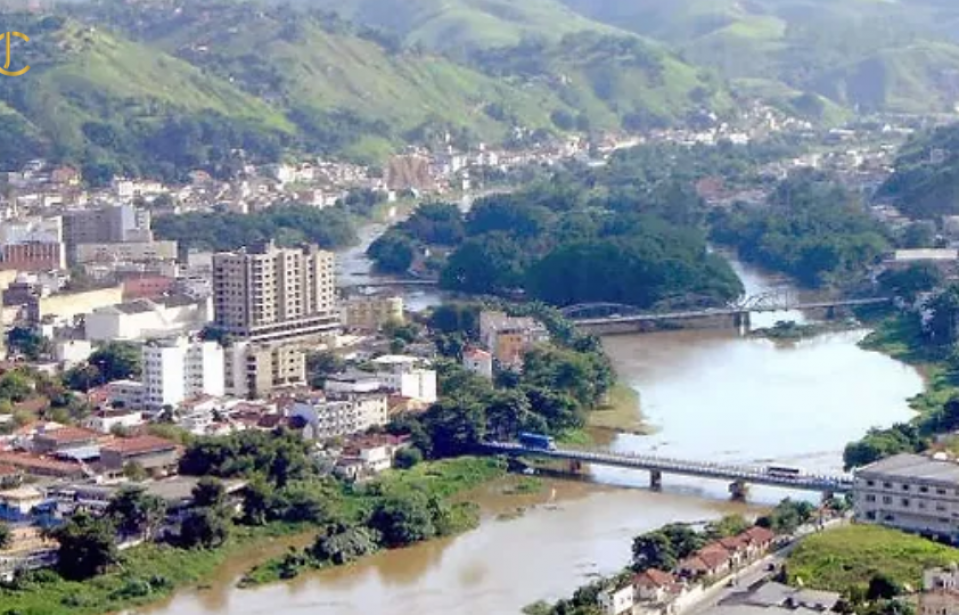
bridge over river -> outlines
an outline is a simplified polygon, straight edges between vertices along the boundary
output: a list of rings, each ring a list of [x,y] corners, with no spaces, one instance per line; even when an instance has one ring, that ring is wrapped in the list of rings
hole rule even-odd
[[[530,456],[568,461],[572,470],[577,470],[581,464],[587,463],[642,470],[650,472],[650,488],[657,489],[661,488],[663,474],[670,474],[730,481],[729,491],[734,498],[744,498],[751,484],[822,493],[824,497],[831,497],[836,494],[850,492],[853,486],[853,477],[846,474],[807,474],[800,472],[794,475],[772,471],[764,466],[759,466],[680,459],[629,453],[615,453],[611,451],[567,449],[556,448],[551,450],[529,447],[514,443],[488,442],[483,445],[486,452],[511,456]]]
[[[887,297],[867,298],[842,298],[802,299],[792,293],[778,292],[749,297],[720,308],[713,308],[644,312],[633,306],[611,303],[594,303],[569,306],[560,311],[580,329],[597,334],[633,332],[656,328],[670,324],[683,324],[694,322],[699,326],[721,327],[725,326],[744,327],[749,325],[750,314],[795,311],[824,311],[827,318],[835,317],[841,310],[889,303],[893,300]]]

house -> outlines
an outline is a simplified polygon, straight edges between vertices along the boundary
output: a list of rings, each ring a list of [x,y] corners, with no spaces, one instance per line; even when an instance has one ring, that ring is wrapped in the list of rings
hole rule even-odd
[[[28,475],[35,476],[63,478],[83,478],[86,474],[83,467],[77,463],[62,461],[30,453],[8,452],[0,452],[0,464],[13,466]]]
[[[483,311],[480,315],[480,339],[498,362],[506,366],[517,367],[522,365],[523,357],[528,350],[535,345],[549,340],[549,333],[545,326],[533,318],[527,317],[512,317],[503,312],[493,311]]]
[[[5,489],[17,487],[21,484],[23,476],[22,471],[14,466],[7,464],[0,464],[0,489]]]
[[[757,551],[753,549],[747,539],[741,535],[722,538],[715,543],[725,549],[730,556],[731,566],[736,567],[741,566],[748,562]]]
[[[606,615],[620,615],[631,612],[635,603],[634,594],[634,590],[632,585],[626,585],[622,587],[609,587],[602,590],[598,593],[597,600],[601,610]]]
[[[144,421],[141,411],[121,409],[101,410],[95,412],[82,421],[83,427],[104,434],[110,434],[116,429],[131,429],[142,425]]]
[[[97,446],[100,436],[97,432],[82,428],[74,427],[64,427],[58,429],[37,434],[33,440],[33,452],[43,455],[62,453]]]
[[[17,522],[28,519],[34,509],[45,501],[43,494],[36,488],[29,486],[25,486],[0,492],[0,520]]]
[[[774,545],[776,538],[776,534],[768,528],[757,526],[752,527],[740,534],[738,537],[744,540],[752,551],[750,557],[754,557],[770,550]]]
[[[633,581],[633,586],[637,600],[658,603],[664,603],[670,595],[671,588],[676,585],[677,581],[672,574],[654,568],[645,571],[634,576]]]
[[[679,563],[678,568],[682,576],[695,579],[705,577],[719,577],[730,571],[733,567],[731,554],[724,548],[713,542]]]
[[[135,463],[147,470],[157,472],[169,471],[175,469],[182,452],[181,447],[174,442],[160,438],[146,435],[127,438],[119,438],[101,447],[101,464],[107,470],[116,472],[121,471],[128,463]]]
[[[959,565],[954,563],[950,566],[943,568],[934,568],[925,570],[923,574],[923,587],[919,599],[918,615],[959,615]]]
[[[476,374],[488,380],[492,380],[493,376],[493,361],[492,354],[481,349],[471,348],[463,352],[463,367],[467,370]]]

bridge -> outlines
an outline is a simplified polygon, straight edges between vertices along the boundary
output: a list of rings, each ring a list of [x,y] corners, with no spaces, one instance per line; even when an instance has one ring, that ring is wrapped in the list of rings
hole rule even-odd
[[[438,280],[429,279],[407,278],[400,278],[388,280],[380,279],[365,282],[361,282],[339,285],[336,288],[347,291],[351,290],[364,289],[399,288],[409,288],[436,287],[440,284]]]
[[[649,471],[651,489],[661,489],[663,474],[670,474],[730,481],[729,491],[734,498],[744,498],[748,491],[748,485],[762,485],[802,491],[820,492],[827,498],[837,494],[851,492],[853,485],[853,477],[849,475],[803,474],[791,475],[784,473],[771,473],[763,466],[688,460],[630,453],[618,453],[596,450],[558,449],[550,450],[526,447],[520,444],[499,442],[487,442],[482,445],[487,452],[512,456],[531,456],[568,461],[572,469],[577,470],[582,463],[587,463]]]
[[[643,311],[635,306],[612,303],[590,303],[565,307],[560,311],[579,328],[596,332],[611,332],[636,330],[672,322],[703,320],[717,325],[741,327],[749,324],[750,314],[795,311],[825,310],[830,318],[840,309],[885,304],[893,300],[887,297],[854,299],[844,298],[802,299],[793,293],[774,292],[748,297],[719,308],[708,308],[671,311]]]

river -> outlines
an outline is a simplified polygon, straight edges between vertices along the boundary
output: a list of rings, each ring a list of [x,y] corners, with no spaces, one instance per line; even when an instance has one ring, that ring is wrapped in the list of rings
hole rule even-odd
[[[514,614],[533,601],[563,597],[596,574],[611,573],[626,564],[632,536],[671,521],[701,521],[743,507],[728,502],[724,483],[664,476],[664,492],[655,494],[643,488],[623,489],[621,485],[645,487],[646,475],[628,470],[593,469],[596,483],[548,482],[543,493],[506,497],[494,485],[474,496],[485,512],[481,527],[460,537],[381,554],[352,567],[304,576],[290,583],[249,590],[235,589],[236,580],[263,552],[229,562],[206,590],[183,592],[167,603],[140,612],[155,615],[194,615],[222,613],[233,615],[374,615],[465,615]],[[839,470],[843,445],[874,425],[887,425],[911,416],[905,399],[921,391],[922,381],[915,371],[880,354],[863,351],[856,346],[866,331],[827,334],[808,341],[786,344],[739,336],[733,331],[680,331],[606,338],[603,342],[623,381],[639,390],[644,417],[658,429],[652,436],[618,436],[614,448],[706,459],[788,463],[818,470]],[[737,270],[750,294],[767,291],[784,283],[737,264]],[[770,505],[787,493],[759,488],[750,494],[751,502]],[[800,319],[801,315],[779,314],[757,319],[753,326],[769,325],[780,319]],[[528,506],[524,515],[503,521],[498,515]]]

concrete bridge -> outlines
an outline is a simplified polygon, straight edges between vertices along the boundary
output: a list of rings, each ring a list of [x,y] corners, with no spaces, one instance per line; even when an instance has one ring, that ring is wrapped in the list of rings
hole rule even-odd
[[[852,308],[890,303],[892,299],[887,297],[855,299],[837,298],[814,300],[804,300],[787,293],[771,293],[753,297],[749,297],[725,307],[672,311],[644,312],[633,306],[609,303],[598,303],[574,305],[560,311],[580,329],[595,334],[626,333],[656,329],[671,325],[705,328],[734,327],[749,327],[751,314],[793,311],[824,311],[827,318],[833,318]]]
[[[363,282],[345,284],[336,286],[338,289],[344,291],[353,291],[363,289],[395,289],[412,288],[435,287],[439,286],[439,281],[431,279],[407,278],[400,278],[387,280],[382,279]]]
[[[650,488],[661,489],[663,474],[670,474],[729,481],[729,491],[734,498],[741,499],[747,495],[749,485],[762,485],[822,493],[824,498],[851,491],[853,486],[853,476],[844,474],[831,475],[798,473],[794,475],[772,472],[767,467],[761,466],[688,460],[655,456],[594,450],[556,449],[550,450],[526,447],[515,443],[489,442],[482,445],[486,452],[514,456],[530,456],[567,461],[574,472],[584,463],[643,470],[650,473]]]

